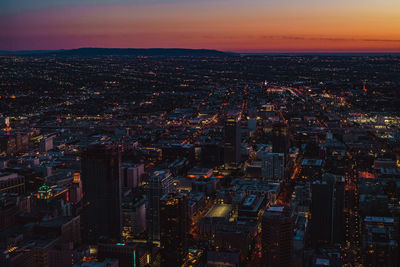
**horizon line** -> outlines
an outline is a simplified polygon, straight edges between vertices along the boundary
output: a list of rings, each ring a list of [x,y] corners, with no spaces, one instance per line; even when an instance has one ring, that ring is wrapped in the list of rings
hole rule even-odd
[[[400,54],[400,50],[396,51],[374,50],[361,51],[357,50],[334,50],[330,51],[318,50],[310,50],[300,51],[292,50],[290,51],[286,50],[282,51],[274,50],[266,50],[264,51],[256,49],[252,50],[223,50],[212,48],[198,48],[176,47],[149,47],[145,48],[141,47],[79,47],[77,48],[68,48],[46,49],[20,49],[16,50],[8,49],[0,49],[0,52],[16,53],[25,52],[37,52],[66,51],[84,49],[129,49],[144,50],[159,49],[172,50],[176,49],[183,50],[205,50],[222,52],[226,53],[243,54],[301,54]]]

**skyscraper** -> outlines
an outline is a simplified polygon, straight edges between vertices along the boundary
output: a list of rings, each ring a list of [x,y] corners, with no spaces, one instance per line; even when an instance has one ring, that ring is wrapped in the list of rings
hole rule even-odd
[[[133,189],[138,187],[139,186],[140,186],[141,181],[141,177],[144,173],[144,164],[136,164],[128,163],[126,162],[121,164],[120,174],[121,178],[121,188],[129,188]]]
[[[161,266],[182,266],[187,256],[188,250],[187,237],[189,224],[188,209],[188,200],[186,195],[177,193],[173,193],[162,196],[160,204],[160,215],[161,229],[160,234],[161,262]]]
[[[263,266],[274,267],[283,267],[290,266],[291,262],[293,231],[293,222],[287,207],[283,206],[271,206],[264,212],[262,220],[262,240]]]
[[[146,203],[145,198],[134,198],[130,195],[127,197],[123,197],[122,202],[122,223],[121,221],[122,229],[122,240],[126,240],[133,239],[136,235],[140,234],[146,230]]]
[[[85,229],[84,233],[88,242],[95,242],[101,237],[118,240],[120,239],[121,225],[120,181],[119,177],[120,163],[120,154],[116,146],[112,144],[93,144],[83,150],[81,165],[82,181],[84,196],[83,200],[85,205],[83,213],[83,224]]]
[[[287,126],[283,123],[277,123],[273,125],[272,132],[272,145],[273,153],[284,153],[285,155],[285,159],[287,158],[289,151],[289,136]]]
[[[281,180],[284,178],[285,170],[285,157],[283,153],[264,153],[263,152],[261,160],[262,159],[261,167],[262,177],[264,178],[276,180]]]
[[[313,245],[341,243],[344,238],[344,183],[340,181],[314,181],[311,187],[312,191],[311,216],[311,237]]]
[[[226,119],[225,123],[224,132],[224,162],[227,163],[231,163],[235,162],[236,163],[240,161],[241,153],[241,147],[240,128],[240,124],[239,120],[237,116],[230,116]]]
[[[172,175],[169,170],[162,170],[160,171],[155,171],[153,175],[149,178],[148,197],[148,209],[146,213],[147,215],[147,222],[148,236],[150,240],[160,240],[160,200],[163,195],[172,192],[173,186],[173,182]]]

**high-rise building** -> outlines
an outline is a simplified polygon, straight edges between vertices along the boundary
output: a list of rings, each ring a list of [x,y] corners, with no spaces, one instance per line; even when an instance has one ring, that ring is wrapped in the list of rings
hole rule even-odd
[[[144,164],[140,164],[122,163],[121,166],[120,172],[121,178],[121,187],[124,188],[129,188],[133,189],[138,187],[139,186],[140,186],[141,181],[141,177],[144,173]]]
[[[263,153],[262,156],[261,171],[263,179],[264,178],[274,180],[281,180],[284,178],[285,172],[285,157],[283,153]]]
[[[36,233],[43,235],[54,233],[55,236],[59,235],[60,241],[67,242],[71,242],[75,245],[81,244],[81,230],[80,232],[81,219],[79,215],[74,217],[66,217],[64,216],[49,220],[40,222],[36,227],[35,230]]]
[[[322,176],[323,168],[324,164],[323,160],[319,159],[316,159],[304,158],[301,164],[301,171],[299,175],[302,179],[309,181],[320,180]]]
[[[182,266],[187,256],[188,250],[187,237],[189,224],[188,209],[188,199],[186,195],[178,193],[173,193],[162,196],[160,204],[160,213],[161,229],[160,234],[161,262],[161,266]]]
[[[368,267],[389,266],[399,266],[400,253],[398,239],[399,239],[398,218],[388,217],[384,217],[366,216],[363,221],[362,255],[363,265]]]
[[[314,181],[311,187],[312,194],[311,209],[311,237],[313,245],[324,244],[330,244],[341,243],[344,238],[344,196],[345,192],[344,187],[344,182],[340,181],[329,181],[325,180],[323,181]]]
[[[293,220],[287,207],[283,206],[271,206],[264,212],[262,220],[262,240],[263,266],[275,267],[291,266],[293,230]]]
[[[48,255],[48,266],[66,267],[75,266],[74,263],[79,262],[80,258],[79,251],[75,250],[73,245],[72,242],[64,242],[54,246],[53,248],[49,250]],[[27,266],[29,265],[24,265]]]
[[[225,123],[224,134],[224,162],[227,163],[239,162],[241,157],[241,148],[240,127],[240,123],[238,117],[234,116],[231,116],[226,119]]]
[[[137,235],[145,231],[146,229],[146,215],[145,198],[131,199],[127,198],[122,201],[122,240],[126,240],[133,239]]]
[[[25,177],[16,173],[6,172],[0,172],[0,192],[3,193],[16,193],[21,194],[25,193]]]
[[[210,143],[205,143],[201,145],[201,153],[200,160],[202,165],[209,166],[222,165],[224,162],[224,147],[218,142],[208,142]]]
[[[83,200],[85,205],[82,222],[84,226],[85,239],[90,242],[95,242],[101,237],[118,240],[120,239],[121,227],[121,204],[119,170],[120,172],[120,154],[117,147],[112,144],[92,144],[82,152],[81,166],[82,182],[84,195]]]
[[[289,138],[288,129],[286,125],[282,123],[277,123],[273,125],[272,132],[272,145],[273,153],[284,153],[285,155],[285,159],[287,158],[289,151]]]
[[[163,170],[159,171],[155,171],[149,179],[148,190],[148,207],[146,211],[147,217],[147,222],[148,236],[150,240],[160,240],[160,200],[163,195],[172,192],[173,188],[173,181],[171,172],[168,170]]]
[[[46,137],[43,137],[40,141],[40,152],[44,153],[49,151],[49,150],[53,149],[53,142],[54,136],[50,136]]]

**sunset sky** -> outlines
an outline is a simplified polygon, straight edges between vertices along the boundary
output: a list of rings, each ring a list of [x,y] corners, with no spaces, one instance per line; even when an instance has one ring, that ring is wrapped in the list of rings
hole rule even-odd
[[[84,47],[105,47],[136,48],[162,47],[169,48],[205,48],[239,52],[400,52],[400,0],[211,0],[54,0],[0,0],[0,50],[66,49]]]

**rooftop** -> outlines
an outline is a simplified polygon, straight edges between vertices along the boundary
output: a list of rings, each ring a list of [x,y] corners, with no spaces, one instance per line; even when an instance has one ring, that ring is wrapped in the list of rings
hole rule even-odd
[[[284,208],[284,206],[270,206],[267,210],[267,211],[274,212],[283,212]]]
[[[219,218],[226,218],[230,213],[232,209],[232,205],[228,204],[215,204],[207,213],[205,216],[206,217]]]
[[[304,159],[302,163],[303,166],[321,166],[322,164],[322,160],[318,159]]]
[[[364,220],[366,222],[384,223],[393,223],[394,221],[394,219],[389,217],[380,217],[370,216],[366,216]]]

